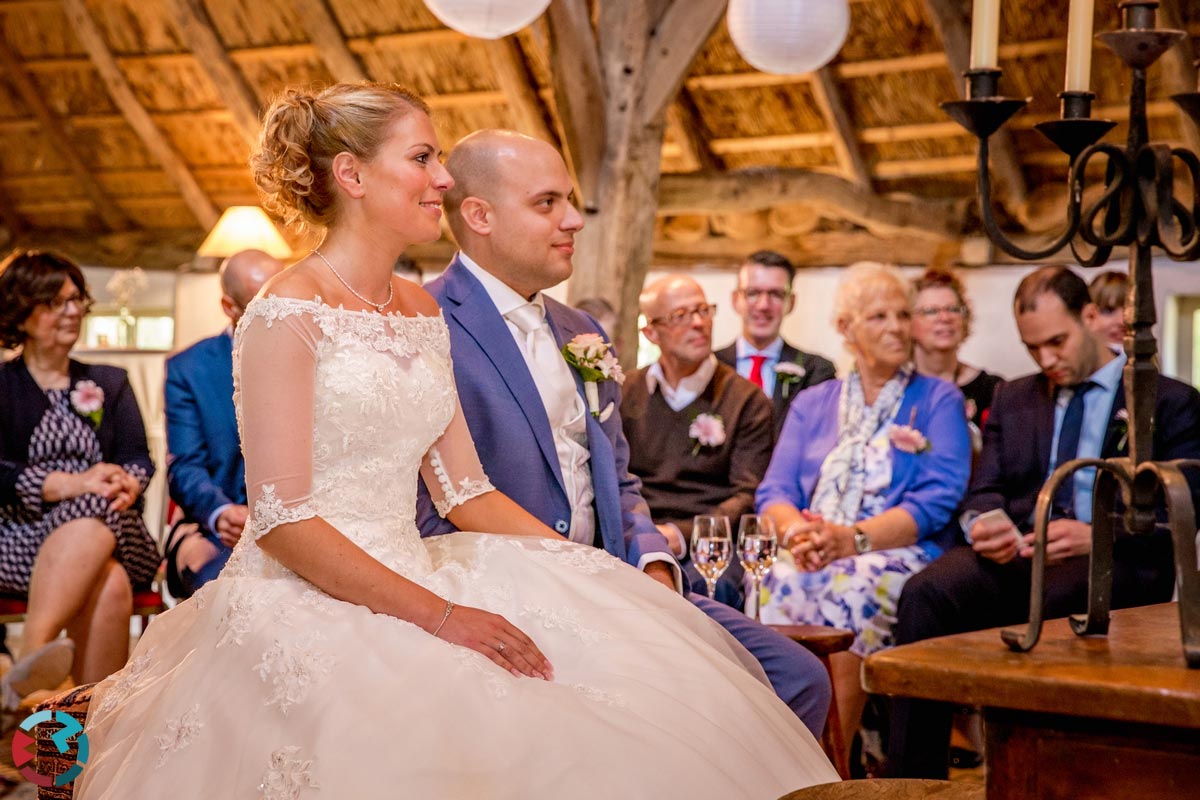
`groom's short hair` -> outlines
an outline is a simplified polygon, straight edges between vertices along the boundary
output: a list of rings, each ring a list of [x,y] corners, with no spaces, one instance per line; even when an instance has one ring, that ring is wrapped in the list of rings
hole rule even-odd
[[[491,202],[495,201],[495,190],[500,180],[499,166],[501,162],[497,152],[504,143],[531,138],[515,131],[503,129],[483,129],[469,134],[458,142],[446,158],[445,167],[454,179],[454,185],[443,197],[443,205],[449,225],[460,243],[462,238],[461,205],[469,197],[478,197]]]

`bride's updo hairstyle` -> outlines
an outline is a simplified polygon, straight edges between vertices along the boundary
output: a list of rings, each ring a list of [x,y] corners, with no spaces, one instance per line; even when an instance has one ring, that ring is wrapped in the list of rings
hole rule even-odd
[[[364,161],[372,160],[387,136],[389,127],[397,119],[413,112],[430,113],[427,104],[414,94],[396,85],[364,82],[336,84],[320,91],[291,88],[284,90],[272,103],[266,114],[257,147],[250,160],[254,181],[264,196],[264,206],[293,228],[327,227],[336,220],[338,212],[337,192],[330,168],[334,157],[341,152],[349,152]]]

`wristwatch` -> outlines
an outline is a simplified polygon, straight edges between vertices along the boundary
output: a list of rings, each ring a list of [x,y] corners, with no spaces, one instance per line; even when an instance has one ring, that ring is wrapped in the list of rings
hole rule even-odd
[[[857,554],[863,554],[871,551],[872,547],[871,538],[860,528],[855,525],[854,532],[854,547]]]

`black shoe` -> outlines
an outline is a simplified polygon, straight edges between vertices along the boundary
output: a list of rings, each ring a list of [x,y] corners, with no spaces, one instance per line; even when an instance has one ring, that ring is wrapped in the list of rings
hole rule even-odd
[[[180,570],[178,564],[178,551],[183,542],[192,535],[200,535],[197,529],[190,523],[181,521],[177,523],[168,534],[164,549],[166,580],[169,593],[177,599],[182,600],[189,598],[194,592],[192,571],[186,567]]]

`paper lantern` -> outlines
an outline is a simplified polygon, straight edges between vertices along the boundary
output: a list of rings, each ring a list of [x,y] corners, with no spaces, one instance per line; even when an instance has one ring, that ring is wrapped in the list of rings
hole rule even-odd
[[[549,5],[550,0],[425,0],[426,7],[444,24],[450,28],[470,36],[487,39],[498,39],[513,33],[529,25],[541,15]]]
[[[850,14],[847,0],[730,0],[727,15],[727,24],[732,41],[744,59],[760,71],[782,74],[797,74],[815,71],[829,62],[841,48],[849,29]]]

